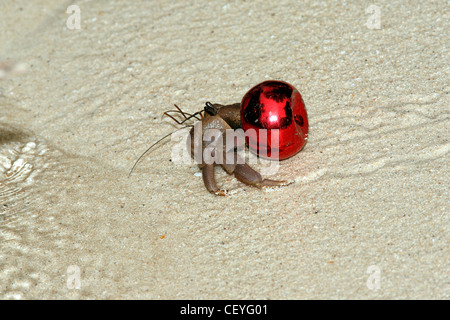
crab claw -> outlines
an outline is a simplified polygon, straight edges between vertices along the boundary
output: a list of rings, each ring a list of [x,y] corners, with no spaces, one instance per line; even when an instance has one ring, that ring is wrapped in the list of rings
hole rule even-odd
[[[202,175],[205,187],[209,192],[219,196],[226,196],[229,192],[226,190],[219,189],[217,186],[214,174],[214,164],[207,164],[203,166],[202,171]]]
[[[236,164],[235,168],[233,172],[237,179],[242,182],[248,185],[260,188],[265,187],[278,187],[290,185],[293,182],[263,179],[259,172],[253,169],[247,164]],[[205,186],[208,191],[213,194],[220,196],[225,196],[229,194],[228,190],[219,189],[217,186],[214,174],[215,164],[207,164],[202,167],[202,175]]]

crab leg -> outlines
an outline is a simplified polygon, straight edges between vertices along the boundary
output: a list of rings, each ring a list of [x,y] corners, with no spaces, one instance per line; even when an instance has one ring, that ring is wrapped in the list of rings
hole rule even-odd
[[[291,184],[291,182],[266,179],[263,179],[259,172],[253,169],[247,164],[236,164],[235,168],[234,173],[237,179],[246,184],[257,187],[285,186]]]
[[[224,196],[228,193],[227,192],[226,190],[222,190],[217,187],[216,181],[214,175],[214,164],[205,164],[202,169],[202,176],[204,183],[205,186],[209,192],[220,196]]]

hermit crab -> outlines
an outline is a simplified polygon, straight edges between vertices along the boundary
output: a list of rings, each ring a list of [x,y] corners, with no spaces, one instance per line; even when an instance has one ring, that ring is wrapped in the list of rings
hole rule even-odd
[[[285,159],[294,155],[302,149],[306,143],[308,136],[308,121],[304,102],[299,92],[290,84],[281,81],[269,80],[256,85],[245,94],[241,102],[229,105],[214,104],[207,101],[202,110],[191,114],[184,112],[175,104],[176,110],[167,110],[164,114],[180,125],[184,125],[188,120],[194,119],[198,120],[196,124],[191,126],[187,147],[192,157],[202,171],[203,182],[206,188],[210,193],[221,196],[225,195],[229,192],[218,187],[214,175],[215,167],[220,166],[229,174],[233,174],[239,180],[245,184],[259,188],[266,187],[287,186],[290,182],[279,180],[264,179],[259,172],[250,167],[237,150],[247,145],[250,151],[261,157],[275,161]],[[130,172],[132,172],[141,158],[155,145],[170,134],[164,137],[148,148],[138,159]],[[174,113],[181,116],[182,120],[175,118]]]

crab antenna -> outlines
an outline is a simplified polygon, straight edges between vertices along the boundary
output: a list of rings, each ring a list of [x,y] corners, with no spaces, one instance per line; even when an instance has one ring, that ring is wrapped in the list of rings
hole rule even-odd
[[[144,155],[148,153],[153,147],[166,138],[172,134],[183,129],[185,129],[193,126],[186,126],[181,128],[180,128],[164,136],[154,143],[142,153],[140,157],[137,160],[130,171],[128,177],[130,177],[132,173],[141,159],[142,159]]]
[[[165,112],[164,111],[164,115],[168,116],[170,118],[178,124],[182,124],[192,118],[196,118],[198,121],[199,119],[195,117],[200,114],[201,116],[201,114],[204,110],[199,111],[189,115],[189,117],[186,117],[184,112],[183,115],[186,118],[182,121],[179,121],[176,119],[171,115],[167,112],[177,112],[174,110],[170,110]]]
[[[192,115],[186,112],[185,112],[175,104],[174,103],[174,107],[178,110],[169,110],[164,113],[173,112],[180,113],[186,120],[187,116],[192,116]]]

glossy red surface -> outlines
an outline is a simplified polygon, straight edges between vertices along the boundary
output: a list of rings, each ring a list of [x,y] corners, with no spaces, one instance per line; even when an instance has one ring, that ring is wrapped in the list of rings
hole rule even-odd
[[[302,149],[306,143],[308,135],[308,123],[307,114],[303,100],[298,90],[288,83],[280,81],[271,80],[260,83],[248,91],[243,98],[241,104],[241,124],[244,131],[250,135],[248,139],[249,149],[253,152],[264,158],[283,160],[294,155]]]

